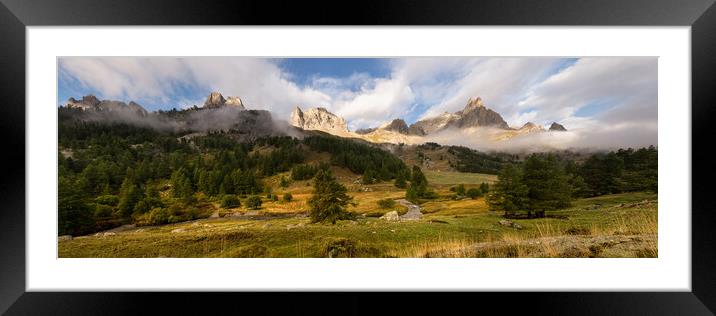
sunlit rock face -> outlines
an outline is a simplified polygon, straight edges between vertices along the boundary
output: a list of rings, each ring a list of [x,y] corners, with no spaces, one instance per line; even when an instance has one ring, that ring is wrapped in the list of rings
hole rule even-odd
[[[305,111],[301,110],[297,105],[291,113],[290,122],[291,125],[307,130],[317,130],[335,134],[344,134],[348,133],[347,124],[344,119],[330,112],[326,109],[321,107],[311,108]]]

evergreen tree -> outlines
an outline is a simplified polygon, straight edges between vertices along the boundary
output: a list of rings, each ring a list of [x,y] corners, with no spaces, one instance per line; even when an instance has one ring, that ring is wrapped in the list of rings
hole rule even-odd
[[[476,199],[484,194],[482,192],[480,189],[476,188],[471,188],[466,191],[466,196],[472,199]]]
[[[480,190],[482,194],[487,194],[489,191],[489,184],[484,182],[480,184],[479,190]]]
[[[491,211],[503,211],[506,215],[525,210],[529,201],[528,196],[529,191],[527,186],[522,183],[522,175],[520,170],[512,164],[506,164],[498,176],[498,181],[493,185],[491,190],[487,197],[487,202]]]
[[[246,200],[246,204],[247,208],[255,210],[258,209],[260,209],[262,204],[262,201],[260,197],[256,195],[250,195]]]
[[[362,178],[362,184],[372,184],[376,182],[376,174],[375,170],[371,167],[368,167],[365,171]]]
[[[141,199],[142,195],[139,189],[134,182],[131,175],[126,177],[122,184],[120,188],[119,197],[118,210],[123,217],[128,217],[133,212],[134,208],[139,201]]]
[[[172,184],[172,193],[173,197],[183,200],[188,203],[193,201],[193,195],[194,193],[191,181],[186,172],[185,168],[181,168],[173,172],[170,180]]]
[[[394,182],[394,185],[399,188],[406,188],[407,186],[406,179],[403,173],[398,173]]]
[[[411,180],[410,185],[406,193],[406,199],[412,202],[416,203],[421,198],[432,198],[434,195],[434,193],[428,190],[428,183],[427,179],[418,166],[413,166]]]
[[[530,212],[535,212],[537,217],[544,217],[546,211],[560,209],[569,206],[572,196],[572,189],[568,182],[569,178],[564,172],[562,167],[553,154],[544,155],[532,154],[526,160],[523,167],[523,182],[528,188],[528,195],[529,201],[527,207]]]
[[[59,235],[71,235],[75,236],[90,232],[92,231],[93,227],[92,211],[85,201],[82,192],[73,180],[60,176],[58,182],[58,231]]]
[[[287,177],[281,176],[279,183],[279,185],[281,188],[285,188],[289,186],[289,182],[288,179],[285,178]]]
[[[314,188],[312,197],[307,201],[310,208],[310,212],[311,222],[328,222],[335,224],[337,220],[351,218],[350,213],[346,212],[346,208],[349,204],[353,204],[353,198],[347,195],[347,189],[341,184],[336,181],[329,171],[319,170],[313,180]]]

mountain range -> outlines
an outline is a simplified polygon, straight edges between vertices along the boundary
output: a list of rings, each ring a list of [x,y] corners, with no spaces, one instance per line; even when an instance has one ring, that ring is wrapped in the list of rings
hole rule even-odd
[[[144,123],[203,132],[211,130],[233,130],[252,135],[275,134],[297,135],[302,131],[319,131],[342,137],[362,139],[373,143],[412,144],[420,144],[430,141],[430,137],[457,131],[465,137],[486,137],[490,140],[498,142],[529,134],[567,131],[565,127],[555,122],[547,129],[540,125],[529,122],[518,128],[510,127],[500,114],[485,106],[481,97],[470,98],[463,109],[452,113],[446,112],[440,115],[419,120],[409,126],[402,118],[396,118],[377,127],[350,131],[344,118],[334,114],[322,106],[303,110],[298,105],[294,109],[287,124],[272,117],[271,112],[264,110],[247,110],[243,102],[239,97],[233,96],[226,98],[219,92],[211,92],[202,106],[179,111],[167,111],[149,112],[133,101],[128,103],[111,100],[100,100],[92,95],[83,96],[81,100],[69,98],[65,107],[72,109],[80,109],[84,112],[102,114],[105,119],[119,117],[127,119],[127,114],[138,118]]]
[[[296,107],[292,113],[289,123],[294,126],[306,130],[317,130],[343,137],[349,137],[360,138],[371,142],[404,143],[413,144],[425,142],[427,136],[453,131],[465,132],[466,136],[475,135],[477,131],[487,131],[491,141],[503,141],[514,137],[533,133],[566,131],[565,127],[555,122],[547,130],[542,126],[529,122],[518,128],[510,127],[500,114],[486,107],[480,97],[470,98],[462,110],[451,113],[446,112],[438,116],[423,119],[409,125],[402,119],[396,118],[378,127],[359,129],[353,132],[349,131],[345,120],[322,107],[309,109],[304,112],[300,107]]]

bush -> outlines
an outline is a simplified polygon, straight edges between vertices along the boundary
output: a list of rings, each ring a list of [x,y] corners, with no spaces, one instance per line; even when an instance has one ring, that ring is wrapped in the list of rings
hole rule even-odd
[[[278,196],[276,194],[272,194],[270,198],[270,200],[275,202],[278,201]]]
[[[110,206],[102,204],[96,204],[96,207],[94,213],[94,217],[97,218],[104,218],[111,217],[113,212],[113,208]]]
[[[224,195],[221,202],[221,207],[226,208],[233,208],[240,207],[241,205],[240,199],[235,195],[229,194],[231,195]]]
[[[465,196],[466,192],[465,187],[463,184],[460,184],[456,186],[451,188],[451,191],[455,192],[456,194],[461,196]]]
[[[166,208],[153,208],[149,213],[149,221],[148,219],[149,224],[153,225],[157,225],[166,224],[169,220],[169,213]]]
[[[480,187],[479,187],[482,194],[485,194],[489,192],[489,184],[484,182],[480,184]]]
[[[471,188],[466,191],[466,196],[472,199],[477,199],[477,198],[482,196],[483,192],[480,189],[476,188]]]
[[[329,258],[340,258],[338,257],[351,258],[356,256],[357,250],[356,244],[353,240],[345,238],[339,238],[341,239],[330,240],[326,245],[324,249],[325,256]]]
[[[285,193],[283,196],[283,201],[286,202],[290,202],[292,199],[293,198],[291,193]]]
[[[118,205],[119,201],[119,197],[115,195],[103,195],[96,198],[95,199],[95,203],[103,205],[110,206],[114,207]]]
[[[378,217],[378,218],[383,216],[384,214],[384,212],[376,211],[375,212],[371,212],[365,213],[365,216],[368,217]]]
[[[378,206],[381,208],[385,209],[389,209],[394,207],[396,203],[395,202],[393,199],[385,198],[387,199],[382,199],[377,201]]]
[[[247,208],[252,209],[260,209],[262,202],[260,197],[255,195],[254,195],[247,197],[246,204]]]

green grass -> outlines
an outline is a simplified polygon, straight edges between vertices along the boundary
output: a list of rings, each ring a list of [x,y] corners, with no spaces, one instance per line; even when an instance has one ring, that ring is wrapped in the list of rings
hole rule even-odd
[[[362,217],[355,221],[342,221],[335,225],[325,224],[310,224],[308,219],[296,217],[266,220],[253,220],[224,218],[208,219],[162,226],[138,228],[108,236],[89,236],[59,241],[59,257],[324,257],[328,255],[364,257],[419,257],[437,253],[460,251],[456,256],[513,256],[516,250],[507,246],[508,252],[464,252],[471,244],[483,242],[511,243],[526,253],[519,242],[528,239],[568,235],[572,232],[584,232],[593,236],[656,235],[657,207],[655,203],[643,206],[623,205],[646,200],[656,201],[656,195],[647,193],[630,193],[577,200],[572,208],[547,214],[567,216],[568,219],[550,218],[514,221],[523,226],[521,230],[500,225],[501,215],[488,211],[483,199],[454,201],[448,200],[425,203],[423,220],[413,222],[387,222],[378,218]],[[599,253],[605,256],[634,256],[634,252],[612,252],[608,249]],[[655,256],[655,244],[645,252],[648,256]],[[597,209],[588,209],[597,203],[602,205]],[[554,252],[553,256],[560,256],[563,252]]]

